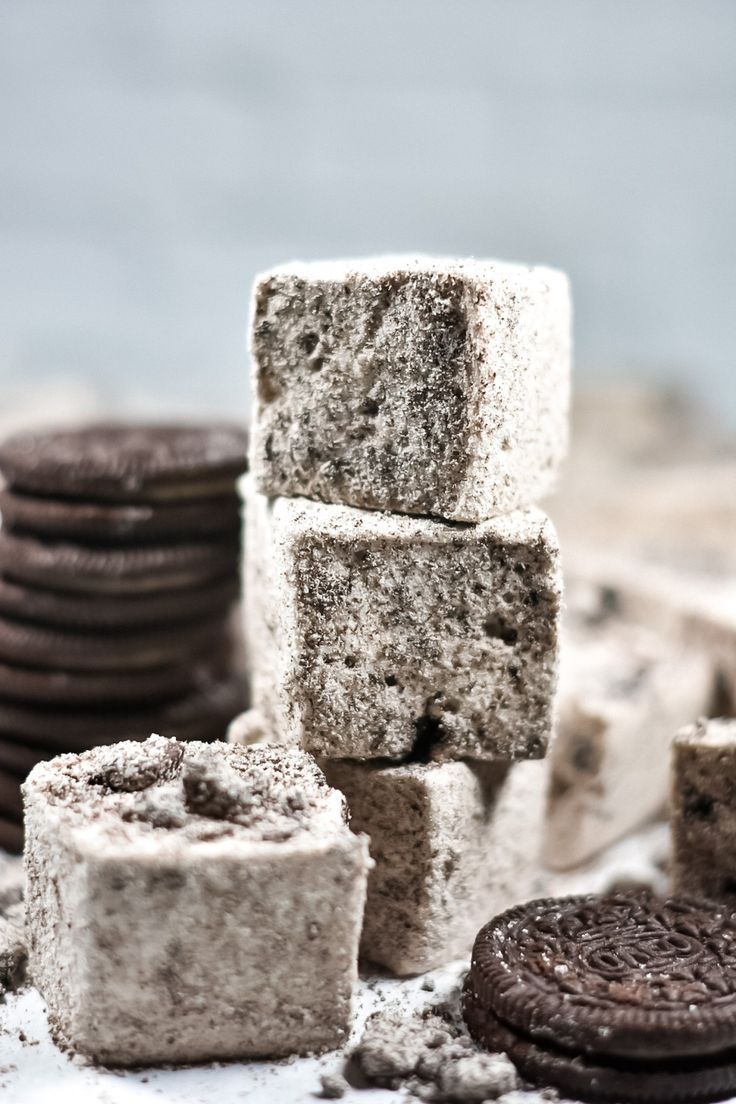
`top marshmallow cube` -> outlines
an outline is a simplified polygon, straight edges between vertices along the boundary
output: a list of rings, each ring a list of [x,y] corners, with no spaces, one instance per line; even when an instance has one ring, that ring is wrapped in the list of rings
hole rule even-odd
[[[552,489],[567,443],[571,347],[571,309],[568,279],[560,271],[491,261],[390,257],[368,260],[289,264],[269,271],[256,280],[252,312],[255,413],[250,458],[257,489],[268,495],[297,495],[347,505],[475,522],[534,503]]]

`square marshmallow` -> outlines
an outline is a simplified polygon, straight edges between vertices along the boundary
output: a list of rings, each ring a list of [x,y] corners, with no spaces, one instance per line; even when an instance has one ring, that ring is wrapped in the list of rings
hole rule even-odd
[[[535,508],[471,526],[381,513],[296,499],[270,500],[252,492],[248,496],[246,567],[250,603],[247,630],[254,702],[281,741],[298,744],[318,756],[336,758],[536,758],[544,756],[552,726],[561,584],[555,531],[546,516]]]
[[[197,744],[154,737],[143,743],[124,743],[57,758],[34,768],[25,784],[27,907],[30,973],[47,1003],[52,1034],[63,1045],[108,1065],[131,1065],[284,1055],[338,1047],[347,1038],[368,867],[367,842],[347,829],[344,797],[330,788],[311,757],[296,749]]]
[[[351,813],[351,828],[370,835],[370,849],[375,865],[370,873],[361,944],[361,957],[403,976],[424,972],[467,953],[480,927],[496,914],[535,895],[547,770],[545,761],[517,763],[416,763],[393,766],[338,760],[322,762],[329,782],[345,794]]]
[[[675,640],[601,611],[588,623],[568,591],[568,605],[562,639],[557,734],[550,751],[551,767],[544,859],[552,869],[566,869],[582,862],[664,810],[668,793],[670,747],[674,731],[711,708],[715,682],[712,666],[705,655]]]
[[[567,543],[565,562],[567,579],[575,585],[584,585],[596,589],[609,606],[628,619],[657,630],[667,637],[707,656],[716,673],[720,715],[731,716],[736,710],[736,578],[724,570],[723,560],[702,561],[696,569],[618,553],[604,554],[587,546],[576,547]]]
[[[672,838],[673,884],[676,893],[726,902],[732,906],[736,901],[736,719],[714,719],[700,721],[679,731],[674,740],[672,752],[671,834]]]
[[[488,261],[386,257],[369,260],[290,264],[267,272],[256,281],[252,313],[253,388],[255,411],[250,464],[259,490],[269,495],[296,495],[367,508],[475,521],[531,504],[550,491],[566,449],[571,349],[569,284],[564,274],[547,268]]]

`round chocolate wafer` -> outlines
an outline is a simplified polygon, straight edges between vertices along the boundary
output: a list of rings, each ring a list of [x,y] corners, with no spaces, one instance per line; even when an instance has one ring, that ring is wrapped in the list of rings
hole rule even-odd
[[[196,588],[238,570],[239,552],[237,541],[117,548],[100,548],[64,543],[50,543],[0,530],[0,571],[13,581],[56,590],[111,595],[128,595],[145,594],[163,589]]]
[[[0,490],[0,514],[4,527],[45,538],[85,543],[134,544],[203,539],[218,535],[238,534],[240,525],[240,498],[234,493],[218,497],[167,503],[110,503],[65,499],[55,499],[6,490]]]
[[[62,663],[68,671],[125,671],[164,666],[191,658],[221,643],[225,634],[222,618],[217,618],[144,631],[107,633],[75,632],[57,630],[0,617],[0,661],[19,666],[58,669]]]
[[[35,747],[11,740],[0,739],[0,769],[14,775],[25,777],[36,764],[54,757],[58,752],[53,749]]]
[[[246,468],[247,437],[238,426],[227,424],[194,425],[101,423],[73,429],[14,434],[0,445],[0,471],[11,488],[45,495],[132,502],[212,496],[232,491],[233,482]]]
[[[23,849],[23,828],[22,823],[0,816],[0,849],[12,853],[20,853]]]
[[[215,681],[217,673],[222,674],[228,649],[222,648],[222,656],[218,661],[211,653],[182,662],[174,662],[162,667],[150,667],[129,671],[117,670],[98,672],[21,667],[0,662],[0,700],[51,706],[132,706],[172,699],[194,689],[203,688]]]
[[[25,776],[6,771],[0,767],[0,817],[5,816],[11,819],[21,820],[23,815],[23,806],[20,787]]]
[[[541,1086],[553,1086],[567,1097],[592,1103],[626,1104],[701,1104],[726,1098],[736,1093],[736,1048],[701,1058],[670,1059],[651,1062],[630,1060],[616,1062],[611,1059],[565,1051],[513,1031],[475,1001],[469,976],[464,995],[464,1017],[472,1037],[481,1045],[493,1053],[504,1052],[524,1078]]]
[[[100,629],[133,628],[148,625],[164,625],[214,616],[219,613],[224,615],[240,594],[239,576],[234,572],[201,586],[176,590],[163,590],[137,595],[88,594],[76,591],[56,591],[16,582],[0,576],[0,615],[59,628]]]
[[[554,1048],[609,1056],[619,1060],[663,1060],[691,1055],[699,1057],[736,1046],[736,915],[732,909],[684,899],[660,899],[646,893],[536,900],[514,908],[495,918],[478,933],[473,950],[469,982],[477,1010],[485,1010],[515,1031]]]
[[[246,697],[242,679],[228,677],[208,687],[196,689],[182,697],[154,707],[113,711],[33,707],[0,701],[0,736],[7,741],[60,752],[84,750],[93,746],[125,740],[145,739],[153,732],[166,736],[176,736],[183,739],[207,739],[224,738],[226,726],[234,716],[244,708]]]

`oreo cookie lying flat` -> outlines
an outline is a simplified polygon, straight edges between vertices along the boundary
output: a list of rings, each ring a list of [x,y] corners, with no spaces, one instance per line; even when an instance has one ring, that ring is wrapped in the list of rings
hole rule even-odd
[[[488,1049],[506,1051],[524,1077],[554,1086],[583,1100],[671,1104],[721,1099],[736,1090],[736,912],[728,908],[680,899],[659,899],[647,894],[537,900],[503,913],[481,930],[476,939],[462,1005],[470,1034]]]
[[[191,658],[222,643],[223,629],[221,618],[135,632],[79,633],[52,629],[0,617],[0,661],[23,667],[62,668],[69,671],[128,671],[163,666]]]
[[[140,595],[87,594],[82,592],[50,590],[16,582],[0,577],[0,615],[53,627],[91,629],[123,629],[154,625],[163,625],[226,614],[231,605],[238,599],[240,588],[238,575],[233,573],[201,586],[176,590],[162,590]]]
[[[524,1078],[541,1086],[555,1086],[566,1096],[576,1100],[614,1104],[703,1104],[732,1097],[736,1085],[736,1050],[697,1059],[671,1060],[652,1069],[646,1062],[622,1064],[611,1061],[604,1063],[594,1055],[567,1053],[513,1032],[498,1019],[484,1012],[480,1017],[472,1008],[465,1012],[466,1023],[473,1038],[492,1053],[506,1053]]]
[[[239,552],[237,541],[121,548],[98,548],[66,543],[50,543],[0,530],[0,571],[10,580],[53,590],[110,595],[143,595],[164,589],[171,590],[201,586],[237,571]]]
[[[9,529],[50,539],[111,544],[138,544],[211,538],[215,535],[237,534],[240,524],[240,500],[237,494],[167,503],[109,503],[47,498],[0,489],[0,514],[3,526]]]
[[[126,740],[146,739],[153,731],[164,736],[201,740],[223,739],[228,722],[247,704],[243,681],[231,675],[204,689],[197,689],[182,697],[155,707],[111,711],[46,708],[0,702],[0,739],[57,752],[80,751],[94,746]]]
[[[246,469],[247,436],[239,427],[227,424],[197,425],[125,425],[113,423],[101,423],[70,430],[17,433],[0,444],[0,472],[11,489],[51,496],[127,502],[168,500],[206,497],[231,493],[234,482]]]

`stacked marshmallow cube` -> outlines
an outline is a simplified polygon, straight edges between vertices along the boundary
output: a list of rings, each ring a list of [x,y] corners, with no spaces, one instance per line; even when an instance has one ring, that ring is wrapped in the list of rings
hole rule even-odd
[[[552,728],[561,586],[558,545],[552,523],[533,503],[551,488],[566,447],[570,359],[570,305],[567,279],[553,270],[492,262],[390,258],[368,261],[289,265],[264,274],[256,284],[252,320],[254,406],[246,558],[252,600],[247,634],[254,703],[272,738],[313,752],[353,807],[354,825],[374,839],[362,952],[399,974],[414,973],[462,952],[465,921],[474,896],[501,908],[530,895],[533,864],[514,857],[518,876],[509,878],[504,841],[536,847],[543,762]],[[397,950],[398,902],[412,874],[411,892],[422,904],[407,921]],[[425,857],[417,869],[407,860],[413,852]]]

